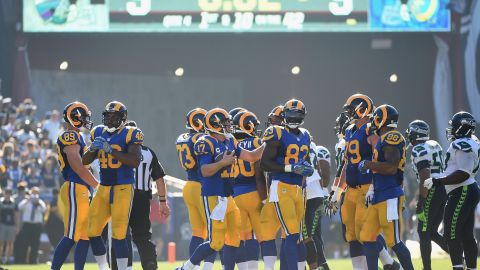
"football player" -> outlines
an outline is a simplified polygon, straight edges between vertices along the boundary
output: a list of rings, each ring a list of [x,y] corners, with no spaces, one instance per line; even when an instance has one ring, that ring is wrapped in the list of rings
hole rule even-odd
[[[306,187],[305,191],[306,195],[306,202],[305,219],[303,225],[303,236],[306,249],[306,258],[310,269],[313,270],[319,268],[323,270],[328,270],[329,268],[325,257],[322,237],[321,234],[321,221],[322,211],[324,208],[324,202],[328,197],[328,190],[325,188],[329,185],[330,179],[330,152],[323,146],[318,146],[311,140],[309,153],[310,163],[315,166],[315,170],[312,176],[307,177],[306,182]]]
[[[262,200],[257,189],[257,178],[259,162],[253,163],[239,159],[237,163],[236,176],[233,188],[233,196],[236,204],[240,210],[241,216],[241,232],[240,232],[242,243],[237,253],[237,263],[239,270],[254,269],[258,269],[259,243],[263,241],[263,236],[262,227],[260,221],[260,215],[262,207]],[[260,123],[256,115],[246,110],[242,110],[236,114],[233,120],[233,125],[234,137],[238,140],[240,148],[251,150],[261,147],[262,142],[258,135],[259,134],[258,127]],[[253,238],[252,229],[256,238]]]
[[[365,196],[365,204],[368,206],[364,223],[361,229],[359,240],[363,243],[368,267],[369,270],[378,270],[378,248],[377,239],[381,232],[383,233],[386,243],[396,254],[404,270],[413,270],[410,252],[400,238],[401,234],[402,220],[402,210],[404,206],[403,176],[405,164],[406,148],[405,139],[397,129],[399,112],[391,105],[380,105],[374,112],[371,122],[371,128],[379,137],[375,145],[373,156],[372,160],[365,159],[360,162],[358,166],[358,170],[362,175],[366,175],[368,171],[372,171],[373,179],[372,184],[368,185],[368,190]]]
[[[449,251],[452,264],[454,270],[464,269],[464,260],[466,265],[466,269],[476,269],[478,248],[474,235],[475,209],[479,201],[479,189],[475,179],[479,166],[480,146],[478,140],[474,135],[476,124],[474,117],[470,113],[461,111],[455,114],[449,122],[450,126],[447,130],[447,138],[452,142],[448,148],[445,161],[446,167],[444,176],[439,178],[433,177],[425,180],[424,186],[430,189],[444,185],[448,196],[444,214],[444,235],[447,241]]]
[[[82,163],[82,156],[86,147],[84,140],[79,132],[82,127],[88,129],[92,129],[92,123],[90,120],[91,113],[85,104],[76,101],[69,104],[64,109],[63,116],[67,126],[67,130],[58,137],[56,148],[58,153],[58,160],[61,172],[65,181],[62,186],[60,192],[60,200],[65,207],[63,208],[64,230],[64,236],[55,249],[51,267],[52,270],[60,270],[72,247],[76,244],[74,260],[75,269],[83,269],[85,263],[89,245],[87,233],[87,228],[89,205],[90,187],[96,188],[98,183],[94,176]]]
[[[376,138],[370,131],[369,125],[370,117],[374,109],[373,101],[367,96],[362,94],[354,94],[348,98],[344,106],[345,111],[352,124],[345,130],[345,162],[340,175],[340,187],[347,185],[341,206],[341,216],[342,222],[345,226],[345,238],[349,245],[353,268],[354,270],[363,268],[366,263],[362,245],[359,241],[360,230],[365,219],[366,209],[364,201],[365,196],[372,181],[372,175],[369,173],[363,174],[358,170],[358,166],[362,160],[371,160],[373,152],[372,147]],[[380,258],[385,269],[399,269],[398,263],[393,260],[384,247],[383,241],[383,237],[379,235],[378,244],[378,248],[380,252]],[[337,188],[332,198],[333,202],[332,208],[335,209],[336,200],[342,192],[342,188]]]
[[[261,221],[264,240],[260,244],[265,270],[273,270],[277,257],[277,250],[275,240],[280,227],[280,222],[277,216],[273,202],[269,202],[267,198],[269,189],[271,182],[271,173],[265,173],[263,169],[258,167],[257,182],[261,184],[256,186],[264,204],[264,205],[261,211]],[[283,126],[283,105],[278,105],[272,109],[268,116],[266,123],[266,130],[271,126]]]
[[[192,236],[189,247],[189,255],[191,256],[197,247],[204,242],[207,236],[207,222],[201,194],[201,186],[196,156],[194,150],[194,145],[199,138],[204,135],[204,128],[203,121],[207,111],[201,108],[195,108],[187,113],[186,128],[190,131],[179,136],[176,142],[176,147],[180,163],[187,173],[187,182],[183,189],[183,198],[187,207],[190,223],[192,227]],[[213,255],[205,259],[203,267],[204,270],[212,270],[216,254]]]
[[[443,172],[443,153],[442,148],[437,141],[430,140],[430,130],[429,126],[425,121],[419,120],[415,120],[410,123],[406,132],[406,137],[410,145],[412,145],[411,161],[419,184],[419,196],[417,201],[416,212],[418,220],[417,230],[420,240],[420,248],[423,265],[423,270],[431,270],[431,249],[432,251],[431,241],[437,243],[443,250],[447,252],[448,248],[444,237],[438,233],[438,229],[443,218],[444,207],[446,200],[446,194],[444,186],[434,187],[428,191],[423,185],[425,180],[431,177],[439,178]]]
[[[179,269],[191,270],[203,260],[207,257],[223,248],[223,259],[226,270],[233,270],[235,266],[235,254],[240,242],[240,212],[232,197],[233,191],[233,179],[235,176],[235,169],[236,158],[249,162],[255,162],[259,160],[263,152],[264,147],[262,146],[252,151],[241,148],[231,134],[231,125],[232,121],[230,115],[223,109],[219,108],[215,108],[207,112],[205,119],[205,127],[207,134],[199,139],[194,146],[200,171],[202,182],[202,188],[201,192],[203,199],[207,220],[208,240],[198,247],[188,261],[183,264]]]
[[[304,205],[302,188],[304,181],[304,177],[312,175],[314,170],[309,161],[310,134],[307,130],[299,127],[303,124],[306,113],[306,108],[301,100],[293,99],[286,102],[283,111],[283,115],[285,127],[277,126],[271,126],[266,130],[263,138],[266,143],[266,147],[261,161],[261,165],[265,171],[271,172],[272,180],[270,188],[269,201],[274,203],[278,218],[286,235],[283,251],[286,255],[285,260],[287,270],[298,269],[299,255],[299,249],[304,248],[303,243],[299,244],[301,223],[304,215]]]
[[[83,157],[83,164],[89,164],[98,158],[100,165],[100,184],[92,200],[88,222],[88,234],[96,260],[101,270],[108,269],[105,246],[101,237],[102,232],[108,221],[112,219],[112,243],[117,259],[118,270],[127,270],[128,256],[128,244],[125,238],[128,226],[133,194],[133,185],[135,181],[134,171],[142,160],[141,147],[143,140],[143,134],[139,128],[125,126],[127,118],[127,108],[121,102],[113,101],[107,104],[103,113],[103,125],[96,126],[91,132],[92,144]]]

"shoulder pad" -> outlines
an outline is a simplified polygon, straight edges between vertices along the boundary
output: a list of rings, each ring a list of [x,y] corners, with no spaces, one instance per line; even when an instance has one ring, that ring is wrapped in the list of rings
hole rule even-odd
[[[199,139],[201,139],[199,138],[205,134],[202,133],[196,133],[191,136],[190,137],[193,144]]]
[[[263,141],[267,142],[270,141],[276,141],[281,139],[283,128],[279,126],[271,126],[265,130],[263,137]]]
[[[98,125],[94,127],[93,127],[90,132],[91,136],[91,138],[92,142],[95,137],[95,134],[98,134],[97,130],[103,131],[104,127],[104,125]]]
[[[456,150],[460,150],[464,152],[471,152],[473,149],[473,147],[468,140],[460,139],[458,139],[452,142],[452,147]]]
[[[58,139],[64,146],[78,144],[80,140],[80,136],[77,131],[69,130],[64,132],[58,137]]]
[[[382,142],[388,144],[393,145],[397,145],[403,142],[404,140],[403,135],[399,132],[395,130],[391,131],[386,133],[387,134],[382,135]]]
[[[127,144],[133,143],[134,144],[142,144],[144,140],[144,136],[142,132],[139,128],[133,127],[125,127],[127,128],[126,143]]]
[[[201,137],[196,141],[194,146],[195,154],[198,155],[213,154],[214,148],[215,150],[213,141],[214,140],[211,136],[207,135]]]
[[[310,135],[310,131],[309,133],[308,129],[304,128],[299,128],[300,131],[305,135],[311,136]]]
[[[412,148],[412,156],[416,158],[419,157],[426,156],[428,153],[428,151],[424,144],[418,144]]]

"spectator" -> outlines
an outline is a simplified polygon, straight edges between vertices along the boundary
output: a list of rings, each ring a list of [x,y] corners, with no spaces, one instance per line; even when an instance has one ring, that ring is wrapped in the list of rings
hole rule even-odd
[[[7,138],[13,136],[15,130],[16,116],[17,116],[16,113],[11,113],[13,114],[9,114],[7,124],[3,125],[2,128],[2,138]]]
[[[17,219],[17,207],[12,197],[12,189],[6,189],[4,193],[4,197],[0,199],[0,257],[2,263],[9,263],[13,254],[13,243],[18,232]]]
[[[21,128],[17,131],[14,133],[14,137],[17,139],[20,144],[22,144],[28,140],[30,139],[34,140],[37,139],[35,132],[32,129],[32,122],[31,124],[30,120],[24,120],[26,121],[21,124]]]
[[[57,161],[55,156],[51,155],[46,158],[46,160],[43,164],[40,174],[42,178],[42,182],[45,188],[49,189],[53,189],[54,188],[59,189],[60,185],[59,178],[60,173],[57,165]]]
[[[52,154],[53,153],[52,148],[52,142],[47,138],[41,138],[43,139],[39,140],[40,147],[39,154],[39,158],[40,160],[44,160],[48,158],[48,156]]]
[[[22,179],[23,181],[23,172],[19,165],[19,161],[18,159],[14,159],[13,161],[12,159],[12,165],[9,169],[8,167],[7,176],[7,184],[6,186],[11,188],[18,184]]]
[[[31,196],[24,199],[17,207],[22,211],[21,218],[23,225],[19,233],[16,241],[18,241],[18,253],[16,258],[15,256],[15,263],[22,264],[26,263],[33,264],[37,264],[37,259],[41,233],[44,219],[44,215],[47,209],[47,207],[44,201],[39,198],[39,188],[34,186],[31,190]],[[29,256],[27,260],[27,253],[29,253]]]
[[[24,181],[22,181],[18,183],[16,187],[17,189],[17,194],[13,196],[14,198],[15,204],[17,205],[17,209],[19,204],[19,203],[28,197],[27,189],[28,183]]]
[[[35,161],[24,165],[24,169],[25,173],[24,174],[24,180],[28,183],[29,187],[31,187],[35,186],[39,187],[43,185],[42,180],[39,174],[38,167],[39,166],[35,163]]]
[[[8,168],[12,167],[12,163],[15,158],[15,151],[14,144],[10,142],[6,142],[3,146],[2,151],[2,164]]]
[[[24,150],[21,155],[22,162],[25,163],[37,163],[37,162],[39,159],[40,154],[37,148],[37,144],[36,140],[30,139],[29,140],[25,142],[25,145]]]
[[[56,141],[62,130],[62,125],[60,121],[60,118],[59,113],[57,110],[53,110],[50,115],[50,119],[46,120],[43,125],[43,130],[49,131],[48,132],[48,138],[49,138],[51,142],[56,142]]]

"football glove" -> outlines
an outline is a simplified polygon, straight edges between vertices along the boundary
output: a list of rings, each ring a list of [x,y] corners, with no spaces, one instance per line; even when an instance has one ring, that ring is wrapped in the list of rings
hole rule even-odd
[[[91,148],[95,150],[102,150],[106,153],[111,153],[113,149],[112,148],[110,144],[102,137],[96,137],[94,141],[92,143]]]
[[[359,164],[358,167],[359,171],[363,174],[364,174],[368,173],[368,169],[366,167],[365,169],[365,164],[366,160],[362,160]]]
[[[335,215],[338,210],[338,206],[336,201],[328,201],[325,206],[325,210],[324,210],[326,215],[330,217],[330,218]]]
[[[438,186],[442,185],[441,180],[442,179],[431,178],[429,178],[425,180],[423,185],[424,185],[425,188],[430,189],[434,186]]]
[[[306,161],[299,161],[299,162],[293,165],[291,169],[292,172],[299,175],[306,176],[310,176],[314,173],[314,169],[311,164]]]
[[[369,187],[369,188],[365,196],[365,203],[366,207],[367,207],[372,204],[374,197],[374,190],[373,185],[372,183]]]

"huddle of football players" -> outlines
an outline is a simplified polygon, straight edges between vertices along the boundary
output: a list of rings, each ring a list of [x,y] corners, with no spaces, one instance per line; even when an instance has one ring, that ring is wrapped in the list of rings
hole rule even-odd
[[[264,269],[273,270],[277,257],[276,237],[281,228],[280,270],[304,270],[308,264],[310,270],[330,269],[326,261],[321,233],[321,217],[324,213],[330,216],[340,210],[344,240],[348,243],[353,269],[377,270],[379,258],[385,270],[394,269],[414,270],[410,252],[401,238],[405,196],[403,186],[407,147],[413,146],[411,159],[418,178],[419,196],[416,210],[423,269],[431,269],[431,241],[435,241],[443,250],[449,252],[454,269],[476,269],[477,244],[473,234],[475,208],[480,198],[478,187],[474,178],[479,168],[480,145],[474,134],[476,122],[472,115],[466,112],[458,112],[451,120],[447,135],[452,142],[444,159],[441,146],[430,138],[429,124],[421,120],[410,122],[405,137],[398,129],[399,112],[392,106],[387,104],[375,107],[372,99],[362,94],[354,94],[348,98],[336,120],[335,130],[338,138],[335,148],[336,174],[330,192],[330,153],[326,148],[313,142],[310,133],[302,127],[307,109],[301,100],[293,99],[274,108],[269,115],[264,133],[260,135],[258,118],[252,111],[238,107],[229,111],[219,108],[208,110],[197,108],[187,114],[187,133],[180,135],[176,143],[180,163],[187,172],[188,179],[183,192],[192,228],[192,238],[190,244],[190,259],[176,270],[199,269],[203,260],[202,269],[211,270],[218,250],[224,269],[257,270],[260,253],[264,262]],[[399,263],[390,256],[388,249],[394,250]],[[438,232],[439,225],[444,222],[444,236]]]
[[[67,124],[67,129],[57,140],[58,159],[65,182],[62,187],[60,198],[65,206],[65,210],[63,214],[64,222],[64,237],[56,247],[51,268],[55,270],[60,269],[71,249],[76,243],[74,260],[76,269],[83,269],[90,244],[100,270],[109,269],[106,254],[106,249],[101,234],[107,223],[111,218],[112,226],[112,242],[117,258],[118,269],[127,270],[128,250],[126,236],[133,195],[134,172],[142,158],[140,146],[143,142],[143,133],[135,127],[126,126],[127,116],[127,109],[121,102],[113,101],[106,105],[103,115],[103,124],[93,128],[90,119],[91,113],[85,104],[78,102],[71,103],[66,106],[64,112],[64,119]],[[96,158],[100,162],[100,178],[98,182],[85,165],[92,163]],[[91,144],[88,148],[79,132],[80,128],[91,130]],[[94,189],[93,197],[90,203],[90,192]]]

